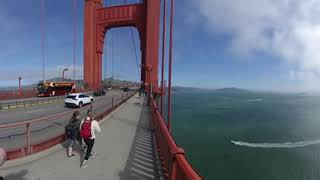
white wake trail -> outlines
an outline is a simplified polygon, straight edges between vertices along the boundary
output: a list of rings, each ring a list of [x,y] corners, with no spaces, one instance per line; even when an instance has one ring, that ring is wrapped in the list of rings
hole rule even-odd
[[[234,145],[250,147],[255,148],[292,148],[303,147],[311,145],[320,144],[320,139],[317,139],[315,140],[302,141],[294,142],[276,143],[256,143],[244,142],[231,140],[231,144],[232,142]]]

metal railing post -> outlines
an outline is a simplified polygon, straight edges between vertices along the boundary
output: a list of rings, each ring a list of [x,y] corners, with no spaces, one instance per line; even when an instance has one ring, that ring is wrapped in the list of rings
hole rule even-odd
[[[148,106],[152,105],[151,104],[151,99],[153,98],[152,94],[153,96],[152,92],[153,94],[153,87],[151,83],[149,85],[149,95],[148,99],[149,97],[148,102]]]
[[[170,175],[170,179],[174,179],[172,180],[176,179],[177,175],[177,165],[175,160],[173,160],[172,165],[171,174]]]
[[[114,97],[112,95],[112,107],[114,107]]]
[[[30,155],[31,153],[31,134],[30,127],[30,123],[28,123],[26,124],[27,134],[27,155]]]

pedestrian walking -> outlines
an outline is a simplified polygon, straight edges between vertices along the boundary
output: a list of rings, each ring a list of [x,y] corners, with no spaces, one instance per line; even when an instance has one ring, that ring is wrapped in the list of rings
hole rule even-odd
[[[92,111],[88,109],[87,116],[84,120],[83,119],[80,125],[80,133],[81,137],[84,141],[87,147],[85,152],[85,156],[84,159],[81,164],[81,168],[84,168],[88,166],[88,164],[87,162],[90,156],[94,156],[95,153],[92,152],[92,149],[94,145],[96,136],[95,133],[100,133],[101,131],[101,129],[98,122],[92,117]]]
[[[74,156],[73,151],[73,147],[76,141],[82,146],[82,139],[81,139],[79,130],[81,121],[80,120],[80,115],[79,111],[75,111],[72,116],[69,123],[68,124],[65,128],[66,136],[68,140],[68,144],[67,153],[68,157],[72,157]]]

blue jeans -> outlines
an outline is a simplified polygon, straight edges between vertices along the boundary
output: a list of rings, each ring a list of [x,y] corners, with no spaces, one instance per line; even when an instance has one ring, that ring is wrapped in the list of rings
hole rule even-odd
[[[68,139],[68,147],[73,147],[73,146],[75,142],[75,140],[73,139]]]

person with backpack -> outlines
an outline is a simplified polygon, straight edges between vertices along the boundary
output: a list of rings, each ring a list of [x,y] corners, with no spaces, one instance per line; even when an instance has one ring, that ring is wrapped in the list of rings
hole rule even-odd
[[[80,125],[80,133],[81,137],[84,141],[87,146],[84,159],[82,163],[81,164],[81,168],[84,168],[88,166],[87,162],[89,158],[92,154],[92,149],[95,142],[95,138],[96,138],[95,134],[96,132],[99,133],[101,132],[101,129],[98,122],[97,121],[93,119],[91,110],[88,110],[87,115],[87,117],[83,120],[82,121]]]
[[[72,157],[74,156],[73,152],[73,148],[75,141],[78,141],[81,146],[82,146],[82,139],[81,139],[79,130],[80,124],[80,115],[79,111],[75,111],[72,116],[69,123],[68,124],[65,128],[66,136],[69,141],[69,144],[67,149],[67,153],[68,157]]]

